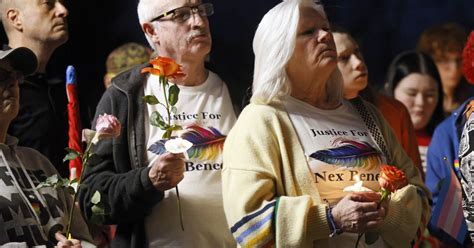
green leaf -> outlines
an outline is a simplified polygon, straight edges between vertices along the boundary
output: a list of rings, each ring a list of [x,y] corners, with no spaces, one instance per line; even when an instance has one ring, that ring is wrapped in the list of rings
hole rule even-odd
[[[168,100],[170,105],[173,106],[177,103],[178,99],[178,97],[180,90],[178,86],[174,84],[170,86],[169,91],[169,98]]]
[[[104,222],[106,213],[104,206],[97,204],[98,205],[94,205],[91,207],[92,215],[90,221],[95,224],[101,224]]]
[[[173,130],[170,128],[171,129],[167,129],[164,133],[163,132],[162,139],[166,139],[166,140],[171,138],[171,134]]]
[[[105,208],[99,205],[93,205],[91,208],[92,213],[95,215],[105,215]]]
[[[50,185],[45,182],[40,182],[37,186],[36,188],[39,189],[47,187],[51,187],[51,185]]]
[[[150,119],[150,121],[151,125],[159,127],[162,131],[163,130],[167,129],[168,125],[164,120],[162,116],[156,111],[155,111],[151,114]]]
[[[169,128],[173,131],[176,131],[183,130],[182,126],[174,124],[175,125],[173,125]]]
[[[172,106],[170,110],[172,112],[170,113],[176,114],[178,110],[177,110],[176,106]]]
[[[147,104],[154,105],[159,104],[159,100],[153,95],[147,95],[143,97],[143,99]]]
[[[91,201],[93,204],[92,208],[91,206],[92,215],[90,221],[95,224],[102,224],[105,220],[105,216],[109,214],[111,210],[110,207],[110,206],[107,202],[103,201],[101,201],[97,203],[94,203],[91,199]],[[99,192],[96,191],[96,192],[94,195]]]
[[[160,129],[165,130],[169,129],[170,127],[168,124],[163,122],[161,126],[159,126]]]
[[[54,187],[55,189],[60,188],[67,188],[69,185],[70,184],[69,179],[65,178],[62,178],[56,174],[45,179],[45,181],[38,184],[37,189],[43,188],[46,187]]]
[[[57,175],[59,174],[55,174],[51,176],[47,178],[46,178],[45,182],[53,185],[57,183],[59,181],[60,177],[60,176]]]
[[[95,192],[92,197],[91,199],[91,203],[95,204],[99,204],[101,200],[101,195],[99,191],[95,191]]]
[[[160,122],[164,122],[164,121],[161,115],[156,111],[154,111],[150,116],[150,124],[154,126],[158,126],[157,127],[160,125]]]
[[[69,186],[69,179],[65,178],[59,178],[55,186],[55,188],[64,188]]]
[[[63,162],[65,162],[69,160],[73,160],[80,156],[81,154],[77,151],[73,149],[68,147],[69,148],[65,148],[65,150],[69,153],[63,158]]]

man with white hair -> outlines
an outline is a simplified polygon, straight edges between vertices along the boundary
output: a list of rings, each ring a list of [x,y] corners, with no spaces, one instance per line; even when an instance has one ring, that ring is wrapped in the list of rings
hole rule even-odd
[[[87,186],[80,193],[81,206],[88,219],[93,215],[91,199],[96,189],[107,199],[110,207],[104,218],[106,224],[117,224],[117,236],[111,245],[127,247],[235,247],[235,242],[228,231],[222,204],[221,177],[223,143],[236,118],[227,87],[223,81],[214,73],[205,68],[205,60],[211,49],[212,41],[207,17],[213,14],[213,5],[196,0],[141,0],[138,5],[138,14],[141,26],[150,44],[159,56],[172,58],[181,65],[185,76],[172,82],[180,87],[179,99],[171,116],[171,124],[177,124],[185,127],[180,136],[186,139],[192,136],[194,145],[188,152],[188,158],[182,154],[162,153],[155,147],[160,141],[164,131],[150,124],[149,115],[155,111],[160,112],[162,116],[167,116],[164,109],[157,105],[147,105],[142,98],[146,95],[155,95],[161,102],[165,100],[156,76],[150,76],[140,73],[146,65],[138,66],[116,76],[112,81],[112,86],[106,91],[97,108],[96,115],[107,113],[117,116],[122,123],[126,124],[120,137],[112,141],[106,141],[97,145],[95,152],[103,158],[102,162],[92,165],[90,172],[84,175],[83,183]],[[181,208],[179,209],[175,188],[178,184]]]

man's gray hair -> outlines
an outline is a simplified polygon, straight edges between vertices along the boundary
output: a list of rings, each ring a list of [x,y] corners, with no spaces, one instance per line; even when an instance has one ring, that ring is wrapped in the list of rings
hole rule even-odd
[[[326,15],[322,6],[310,0],[286,0],[277,5],[265,14],[258,27],[253,42],[253,47],[255,58],[253,84],[253,95],[250,102],[267,104],[276,98],[287,96],[291,94],[291,84],[286,72],[286,67],[294,51],[297,31],[300,14],[300,8],[305,6],[314,8],[326,19]],[[343,82],[342,77],[337,67],[327,83],[327,97],[342,99]]]

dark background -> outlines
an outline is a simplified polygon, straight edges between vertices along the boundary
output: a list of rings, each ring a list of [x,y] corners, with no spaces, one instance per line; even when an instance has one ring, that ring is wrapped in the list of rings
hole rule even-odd
[[[359,42],[369,68],[369,81],[376,87],[383,83],[385,71],[391,59],[401,51],[415,48],[418,37],[425,28],[447,21],[456,22],[468,30],[474,29],[474,0],[323,0],[329,20],[348,29]],[[134,41],[147,44],[139,25],[136,10],[138,0],[73,0],[65,2],[69,12],[70,40],[55,52],[48,66],[48,73],[63,77],[67,65],[72,64],[77,68],[82,112],[92,115],[104,89],[102,78],[105,72],[105,61],[108,53],[118,46],[126,42]],[[258,0],[222,1],[213,0],[215,14],[209,18],[213,39],[213,49],[211,53],[210,67],[226,81],[233,97],[240,100],[246,88],[251,85],[253,69],[252,39],[259,21],[268,10],[281,1],[269,0]],[[6,43],[5,34],[0,35],[2,43]]]

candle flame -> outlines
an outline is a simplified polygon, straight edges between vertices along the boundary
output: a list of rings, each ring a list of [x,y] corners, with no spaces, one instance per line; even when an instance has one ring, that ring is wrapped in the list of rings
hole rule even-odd
[[[354,178],[355,183],[352,185],[348,186],[343,189],[343,192],[364,192],[371,191],[371,190],[363,186],[364,181],[362,181],[358,175],[355,175]]]
[[[357,175],[355,175],[354,178],[356,182],[360,182],[361,181],[359,176]]]

